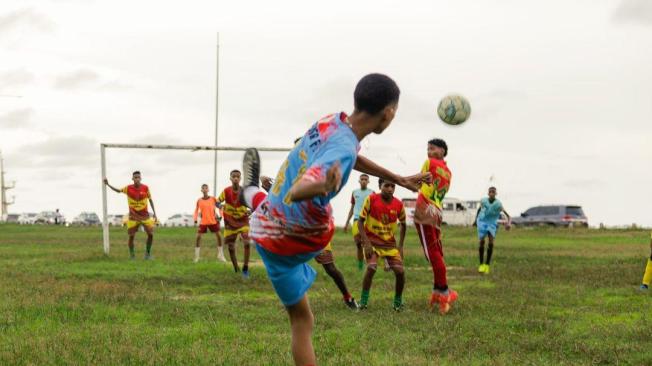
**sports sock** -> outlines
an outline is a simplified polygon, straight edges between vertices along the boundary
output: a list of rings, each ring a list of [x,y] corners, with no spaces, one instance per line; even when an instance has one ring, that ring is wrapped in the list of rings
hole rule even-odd
[[[248,270],[248,265],[243,265],[242,270],[243,272],[247,272]]]
[[[367,305],[369,300],[370,294],[370,290],[362,290],[360,302],[363,305]]]
[[[200,257],[200,247],[195,247],[195,260],[198,260]]]
[[[360,260],[358,262],[358,270],[363,270],[364,268],[364,261]]]
[[[135,248],[134,246],[130,246],[129,249],[130,254],[131,256],[135,256]]]
[[[484,246],[480,246],[479,249],[479,256],[480,264],[484,264]]]
[[[401,296],[397,296],[395,295],[393,303],[394,307],[399,307],[402,303],[402,298]]]
[[[487,257],[486,264],[489,265],[492,257],[493,250],[493,246],[490,245],[487,249]]]
[[[146,252],[148,255],[151,254],[152,242],[148,242],[146,245]]]
[[[644,276],[643,277],[642,283],[649,286],[652,281],[652,259],[648,259],[646,267]]]
[[[223,247],[224,246],[219,246],[218,249],[218,256],[222,257],[224,256]]]

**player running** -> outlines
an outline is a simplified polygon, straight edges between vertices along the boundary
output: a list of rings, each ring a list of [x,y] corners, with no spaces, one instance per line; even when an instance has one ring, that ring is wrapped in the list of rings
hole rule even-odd
[[[144,258],[146,260],[152,259],[151,252],[153,241],[153,233],[157,218],[156,212],[149,188],[140,182],[142,178],[140,171],[133,171],[132,176],[133,184],[119,189],[110,185],[107,178],[104,178],[104,184],[117,193],[122,193],[127,194],[129,211],[129,218],[127,225],[129,239],[128,244],[130,255],[130,259],[135,259],[134,239],[138,228],[142,225],[147,234],[146,251]],[[153,215],[151,218],[148,211],[148,200],[152,207]]]
[[[197,263],[200,259],[200,244],[203,233],[204,234],[209,230],[213,233],[215,233],[218,252],[218,261],[226,262],[223,251],[222,241],[220,236],[219,217],[216,217],[215,213],[217,202],[216,198],[208,195],[209,189],[208,184],[202,184],[201,189],[202,197],[197,200],[196,207],[194,213],[194,223],[197,224],[199,215],[201,215],[201,219],[196,238],[195,255],[194,262]]]
[[[501,212],[504,212],[508,220],[505,226],[505,230],[509,230],[511,226],[511,218],[504,208],[501,201],[496,198],[497,191],[495,187],[490,187],[488,191],[488,197],[481,198],[480,205],[477,211],[475,221],[477,228],[479,243],[479,258],[480,264],[477,272],[487,274],[490,272],[490,264],[492,256],[494,243],[498,228],[498,222]],[[485,237],[488,237],[488,244],[486,262],[484,260]]]
[[[443,139],[433,139],[428,141],[427,152],[428,158],[422,166],[422,172],[431,172],[433,181],[422,185],[417,198],[414,216],[414,220],[426,259],[431,263],[434,280],[433,289],[429,303],[432,310],[438,303],[440,313],[445,314],[450,310],[452,303],[456,301],[458,296],[457,292],[448,287],[442,243],[441,225],[442,221],[442,202],[450,186],[451,178],[451,172],[443,159],[447,155],[448,147]]]
[[[367,270],[364,277],[360,308],[367,309],[373,277],[376,272],[378,260],[385,261],[395,275],[395,292],[393,307],[395,311],[401,311],[403,307],[402,294],[405,282],[405,277],[403,263],[403,249],[406,231],[406,214],[402,202],[394,197],[395,185],[380,178],[379,183],[381,194],[373,193],[365,199],[358,221],[360,235],[367,261]],[[400,235],[398,247],[394,235],[398,221],[400,226]]]
[[[357,189],[352,192],[351,201],[351,207],[346,220],[344,228],[344,232],[348,232],[349,223],[352,216],[353,218],[352,233],[355,244],[357,248],[358,270],[362,271],[364,267],[364,260],[362,247],[358,227],[358,220],[362,206],[365,200],[373,191],[367,187],[369,182],[369,176],[366,174],[361,174],[359,178],[360,189]]]
[[[325,248],[334,234],[334,224],[330,202],[346,183],[353,168],[367,174],[378,176],[395,182],[416,192],[421,181],[429,175],[420,174],[410,177],[401,177],[363,157],[357,155],[360,147],[359,142],[366,136],[372,133],[380,134],[388,127],[394,117],[398,106],[399,90],[395,82],[385,75],[371,73],[360,80],[354,92],[355,111],[349,117],[343,112],[329,115],[321,119],[310,128],[290,153],[280,169],[267,198],[256,186],[260,171],[258,154],[254,148],[246,151],[243,167],[245,180],[244,199],[250,207],[255,208],[251,221],[251,234],[275,290],[288,312],[292,331],[292,353],[296,365],[314,365],[316,360],[311,340],[314,319],[306,293],[315,279],[316,273],[307,263]]]
[[[244,260],[242,270],[242,275],[245,279],[249,278],[249,272],[248,267],[250,255],[249,226],[249,209],[239,201],[239,197],[242,187],[240,186],[241,174],[240,170],[232,170],[230,173],[231,186],[224,189],[221,193],[218,199],[218,206],[222,208],[224,220],[224,241],[228,248],[230,257],[235,273],[240,271],[237,260],[236,253],[236,239],[240,237],[244,247]]]
[[[650,257],[648,258],[646,267],[642,282],[640,289],[644,291],[647,291],[652,281],[652,234],[651,236],[650,244],[651,252]]]

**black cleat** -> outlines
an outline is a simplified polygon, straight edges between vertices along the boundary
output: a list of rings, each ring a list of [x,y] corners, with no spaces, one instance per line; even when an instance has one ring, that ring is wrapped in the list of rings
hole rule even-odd
[[[259,187],[260,173],[260,158],[257,149],[253,148],[248,148],[245,152],[243,160],[242,172],[243,176],[242,185],[245,188],[252,186]]]
[[[354,298],[350,298],[349,300],[344,300],[344,302],[346,305],[348,307],[353,310],[359,310],[359,306],[357,302],[356,302]]]

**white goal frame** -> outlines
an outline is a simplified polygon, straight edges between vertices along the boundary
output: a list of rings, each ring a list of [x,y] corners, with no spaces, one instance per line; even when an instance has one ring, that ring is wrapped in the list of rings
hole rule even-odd
[[[127,149],[151,149],[166,150],[215,151],[215,155],[219,151],[244,151],[248,148],[242,147],[211,146],[175,145],[136,144],[113,143],[100,143],[101,157],[101,176],[102,198],[102,210],[103,246],[105,255],[109,255],[110,248],[107,205],[107,188],[103,181],[106,176],[106,149],[110,148]],[[261,152],[290,152],[291,148],[262,147],[256,149]],[[215,162],[215,169],[217,169],[217,159]]]

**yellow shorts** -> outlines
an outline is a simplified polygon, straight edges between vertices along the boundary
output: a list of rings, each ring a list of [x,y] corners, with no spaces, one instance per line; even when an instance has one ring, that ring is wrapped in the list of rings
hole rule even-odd
[[[131,220],[131,219],[127,221],[127,228],[129,232],[133,232],[137,231],[138,227],[142,224],[144,226],[146,231],[150,232],[154,229],[155,223],[154,219],[150,217],[150,218],[143,220]]]
[[[224,238],[228,238],[233,237],[239,234],[244,238],[242,239],[248,239],[249,226],[247,225],[236,229],[228,227],[229,226],[225,225],[224,232]]]
[[[354,220],[353,222],[352,229],[352,234],[354,238],[358,236],[359,235],[358,220]]]

